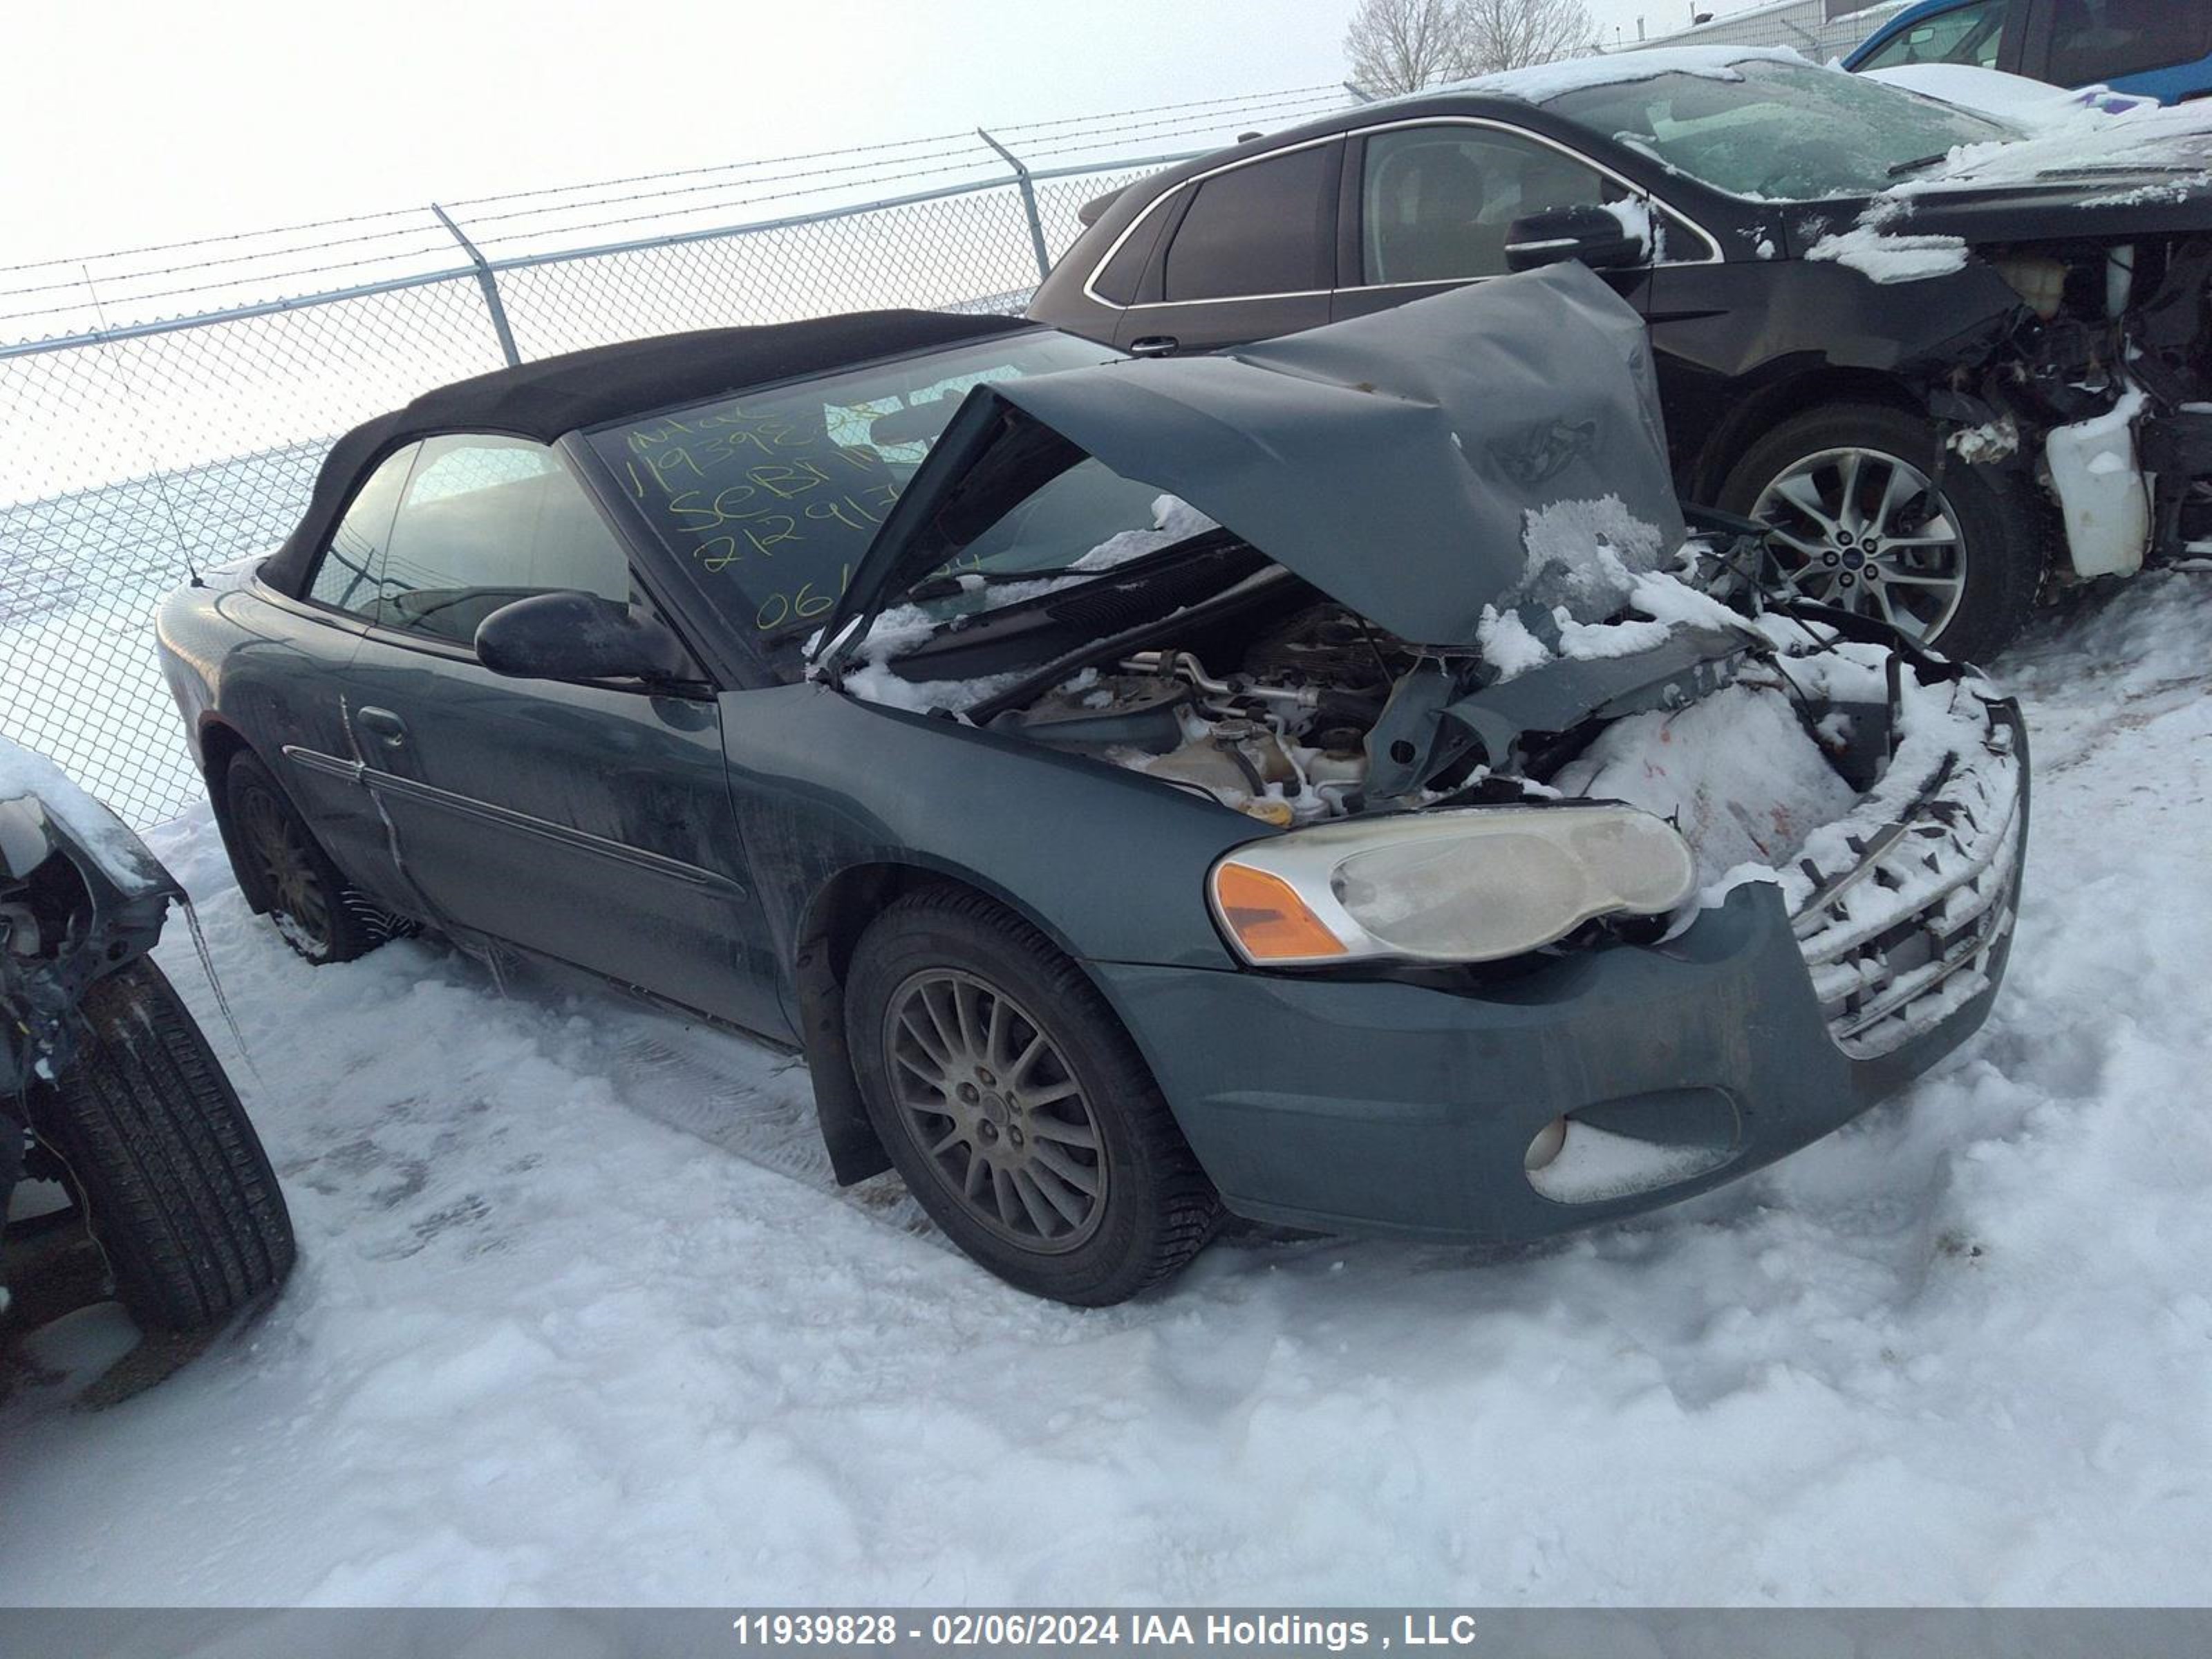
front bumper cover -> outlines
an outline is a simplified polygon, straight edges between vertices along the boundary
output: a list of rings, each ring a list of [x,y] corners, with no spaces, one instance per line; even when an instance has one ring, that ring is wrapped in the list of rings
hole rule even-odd
[[[1826,1134],[1887,1097],[1972,1035],[1994,1000],[2009,948],[2028,819],[2028,754],[2016,704],[1990,700],[1987,741],[1927,780],[1893,833],[1868,837],[1850,867],[1795,873],[1788,886],[1743,885],[1667,943],[1566,951],[1514,981],[1452,990],[1399,981],[1095,963],[1102,984],[1135,1036],[1196,1154],[1235,1212],[1287,1225],[1498,1244],[1538,1238],[1669,1203],[1756,1170]],[[1664,1180],[1581,1202],[1544,1196],[1523,1167],[1530,1142],[1560,1116],[1659,1150]]]

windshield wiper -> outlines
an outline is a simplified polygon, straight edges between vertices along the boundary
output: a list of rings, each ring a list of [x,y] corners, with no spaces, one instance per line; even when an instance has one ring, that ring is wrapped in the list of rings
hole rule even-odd
[[[1896,164],[1887,168],[1886,177],[1895,178],[1928,168],[1948,160],[1951,152],[1947,150]]]

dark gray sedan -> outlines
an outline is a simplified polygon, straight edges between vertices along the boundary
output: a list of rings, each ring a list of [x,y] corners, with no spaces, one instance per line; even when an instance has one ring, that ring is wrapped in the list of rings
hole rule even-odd
[[[885,313],[644,341],[544,361],[436,391],[338,441],[297,532],[252,573],[173,595],[159,621],[162,657],[246,895],[313,962],[341,962],[405,929],[575,963],[686,1012],[804,1051],[839,1179],[896,1168],[954,1240],[1013,1284],[1078,1304],[1125,1298],[1185,1264],[1228,1212],[1294,1225],[1462,1241],[1525,1240],[1653,1206],[1759,1167],[1852,1118],[1969,1036],[1997,993],[2026,830],[2026,752],[2016,710],[1981,678],[1844,612],[1737,615],[1678,578],[1759,550],[1722,530],[1692,536],[1674,497],[1641,319],[1582,268],[1499,281],[1228,356],[1139,362],[1012,319]]]

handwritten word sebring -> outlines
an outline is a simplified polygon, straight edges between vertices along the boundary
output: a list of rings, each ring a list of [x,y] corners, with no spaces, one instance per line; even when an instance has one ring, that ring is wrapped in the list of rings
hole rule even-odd
[[[709,502],[697,491],[672,499],[665,510],[688,519],[672,526],[677,532],[703,537],[692,553],[703,569],[718,572],[750,553],[770,557],[777,545],[805,542],[810,529],[827,530],[834,524],[860,538],[871,537],[898,495],[895,487],[883,484],[858,492],[845,492],[790,503],[791,511],[777,511],[779,498],[763,507],[749,508],[744,500],[732,501],[732,490],[726,490]],[[840,538],[849,546],[853,537]]]
[[[763,465],[750,470],[744,482],[729,483],[711,495],[704,489],[686,489],[672,494],[660,507],[677,532],[708,536],[721,531],[723,541],[747,535],[756,550],[764,553],[776,542],[799,539],[800,517],[825,524],[834,520],[857,532],[871,533],[898,497],[897,486],[885,481],[843,490],[830,473],[811,461],[794,465]]]

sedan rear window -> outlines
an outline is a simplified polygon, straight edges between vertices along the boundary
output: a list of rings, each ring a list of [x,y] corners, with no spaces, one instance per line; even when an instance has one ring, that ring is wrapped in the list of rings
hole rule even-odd
[[[1673,72],[1567,92],[1548,101],[1549,108],[1717,189],[1751,199],[1802,201],[1873,193],[1894,184],[1896,173],[1962,145],[2018,139],[2025,134],[2009,125],[1856,76],[1795,62],[1750,58],[1718,75]]]
[[[1164,297],[1167,302],[1310,292],[1333,287],[1335,204],[1340,145],[1312,145],[1270,159],[1233,167],[1197,184],[1194,200],[1168,251]]]

